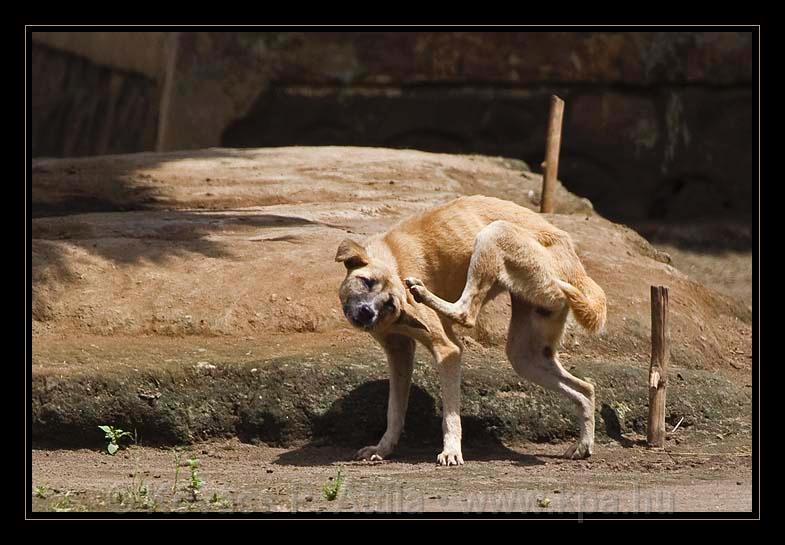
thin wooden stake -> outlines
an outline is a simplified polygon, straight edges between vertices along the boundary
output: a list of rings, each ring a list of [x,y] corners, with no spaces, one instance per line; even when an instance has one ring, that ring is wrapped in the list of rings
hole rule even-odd
[[[171,32],[166,37],[164,48],[164,54],[165,58],[164,65],[162,90],[160,100],[158,129],[156,145],[156,151],[160,152],[169,150],[169,121],[171,109],[172,96],[174,92],[175,84],[174,80],[175,76],[180,38],[180,32]]]
[[[651,339],[652,347],[649,380],[649,406],[647,436],[647,442],[650,447],[664,447],[665,441],[665,413],[667,378],[667,372],[670,351],[669,342],[668,315],[668,288],[661,286],[651,286]]]
[[[551,95],[551,102],[549,124],[546,145],[546,157],[544,163],[543,185],[541,195],[541,213],[552,213],[555,205],[554,200],[554,194],[558,170],[559,155],[564,105],[564,101],[555,95]]]

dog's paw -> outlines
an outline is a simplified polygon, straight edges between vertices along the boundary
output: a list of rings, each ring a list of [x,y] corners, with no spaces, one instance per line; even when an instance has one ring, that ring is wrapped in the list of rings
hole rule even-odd
[[[423,292],[425,290],[424,286],[418,286],[416,285],[409,288],[415,301],[419,303],[424,303],[425,299]]]
[[[464,461],[462,457],[462,453],[459,451],[455,452],[451,451],[444,451],[438,455],[437,460],[438,463],[443,466],[452,466],[463,465]]]
[[[388,453],[379,448],[377,444],[373,446],[368,446],[358,450],[354,458],[358,460],[377,461],[383,461],[385,457]]]
[[[584,459],[590,457],[593,452],[593,443],[588,441],[579,441],[567,449],[563,455],[564,458],[571,459]]]
[[[421,280],[411,277],[407,277],[404,281],[406,285],[412,294],[416,302],[422,303],[424,299],[423,294],[427,290]]]
[[[413,277],[407,277],[404,281],[407,287],[418,286],[422,286],[424,285],[422,281],[417,278]]]

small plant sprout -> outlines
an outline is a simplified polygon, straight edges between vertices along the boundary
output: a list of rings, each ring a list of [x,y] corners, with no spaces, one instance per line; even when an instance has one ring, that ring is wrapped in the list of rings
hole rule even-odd
[[[134,434],[131,433],[112,426],[98,426],[105,434],[105,438],[108,442],[107,447],[107,451],[110,455],[114,455],[120,448],[120,440],[126,437],[130,438],[134,438]]]
[[[48,489],[44,486],[36,486],[34,490],[34,496],[38,497],[39,498],[45,499]]]
[[[180,471],[181,452],[175,448],[174,453],[174,460],[175,470],[174,483],[172,487],[172,495],[176,494],[177,489],[177,485]]]
[[[197,470],[199,466],[198,460],[194,459],[188,459],[187,462],[190,472],[190,478],[187,486],[187,490],[191,495],[191,501],[196,502],[200,493],[200,490],[204,483],[204,481],[199,478]]]
[[[73,511],[74,507],[69,497],[64,497],[52,503],[51,507],[53,511],[58,512],[68,512]]]
[[[156,511],[158,508],[158,502],[153,498],[149,488],[140,475],[138,485],[136,479],[137,475],[135,473],[131,486],[123,490],[116,492],[114,496],[115,501],[121,505],[129,505],[138,509],[146,509]]]
[[[55,501],[51,504],[51,509],[56,512],[84,511],[85,507],[77,504],[73,502],[71,498],[73,491],[66,491],[62,498]]]
[[[215,491],[209,501],[212,506],[220,509],[224,509],[230,507],[231,503],[227,499],[222,497]]]
[[[339,469],[336,478],[329,477],[323,488],[323,495],[328,501],[332,501],[336,499],[339,493],[343,483],[344,478],[340,469]]]
[[[158,506],[157,501],[152,496],[148,487],[144,482],[144,480],[140,478],[139,486],[133,486],[133,497],[135,505],[138,508],[157,510]]]

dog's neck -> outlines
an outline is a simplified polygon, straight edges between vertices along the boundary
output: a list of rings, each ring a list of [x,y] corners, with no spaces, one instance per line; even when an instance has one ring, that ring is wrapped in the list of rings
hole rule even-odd
[[[399,276],[397,259],[382,234],[370,236],[364,243],[364,247],[368,256],[376,263],[383,263],[391,268],[391,275]]]

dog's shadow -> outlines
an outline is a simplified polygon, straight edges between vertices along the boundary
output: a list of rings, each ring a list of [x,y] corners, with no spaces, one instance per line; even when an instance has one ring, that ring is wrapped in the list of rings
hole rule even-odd
[[[321,466],[355,461],[355,454],[359,448],[378,443],[386,428],[386,414],[389,385],[387,380],[377,380],[364,383],[334,402],[326,413],[314,419],[312,431],[313,439],[305,445],[281,454],[273,463],[294,466]],[[436,401],[429,393],[420,387],[412,384],[404,432],[395,452],[387,458],[392,462],[412,464],[435,463],[437,454],[441,449],[442,427]],[[524,465],[540,465],[545,463],[541,458],[549,456],[532,456],[510,449],[477,418],[472,416],[462,416],[462,422],[464,459],[472,461],[485,461],[502,460]]]

